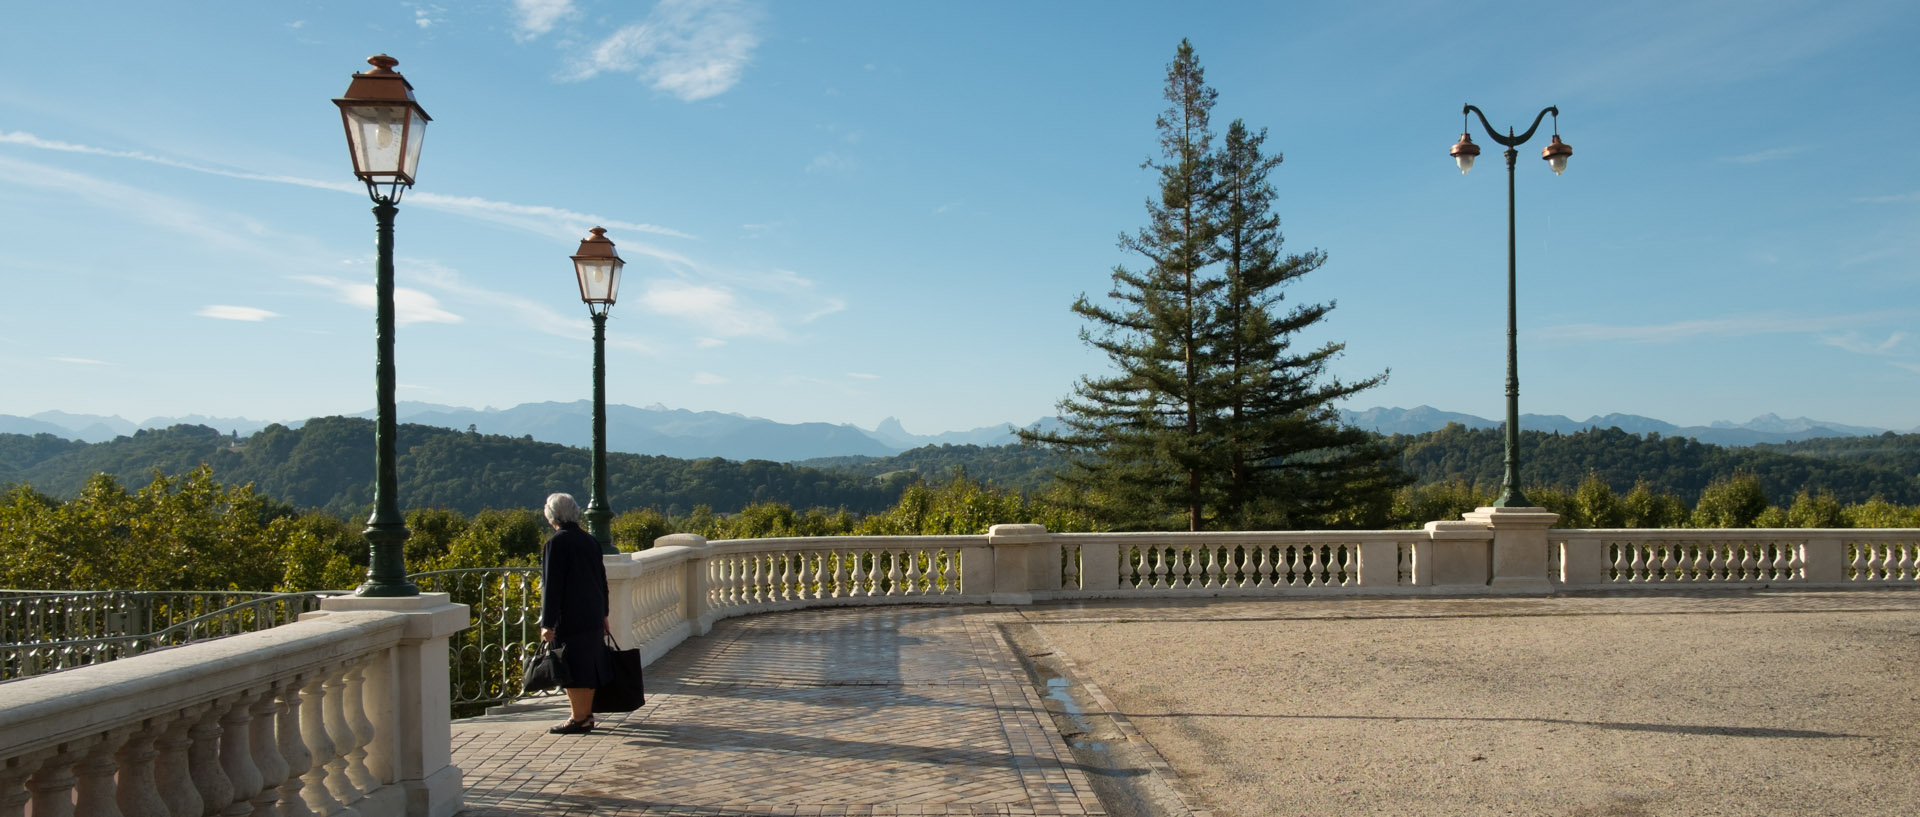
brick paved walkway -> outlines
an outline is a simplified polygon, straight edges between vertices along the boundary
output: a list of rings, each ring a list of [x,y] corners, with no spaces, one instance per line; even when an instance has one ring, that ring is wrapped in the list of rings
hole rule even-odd
[[[921,606],[827,609],[763,615],[721,622],[709,636],[690,640],[648,669],[649,703],[633,714],[600,718],[601,728],[588,736],[551,736],[544,728],[565,718],[559,701],[521,706],[518,712],[454,722],[454,760],[466,775],[466,817],[521,815],[899,815],[1107,816],[1089,778],[1100,773],[1077,762],[1047,711],[1048,700],[1023,669],[1008,636],[1026,626],[1096,621],[1192,621],[1823,612],[1920,609],[1920,591],[1895,592],[1627,594],[1505,599],[1386,598],[1057,603],[1031,607]],[[1181,801],[1155,812],[1205,811],[1184,784],[1168,779]],[[1164,776],[1172,772],[1151,747],[1143,746],[1149,766]]]
[[[466,775],[466,817],[505,815],[1006,815],[1102,815],[1106,814],[996,625],[1021,619],[1007,608],[915,606],[816,610],[722,621],[708,636],[691,640],[648,669],[649,704],[628,716],[601,716],[601,729],[587,736],[551,736],[544,728],[565,718],[558,701],[521,712],[455,722],[453,756]]]

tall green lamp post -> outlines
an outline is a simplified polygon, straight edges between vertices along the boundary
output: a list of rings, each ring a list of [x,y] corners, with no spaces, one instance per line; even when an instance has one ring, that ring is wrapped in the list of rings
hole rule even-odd
[[[1556,175],[1562,173],[1572,152],[1571,147],[1562,142],[1557,132],[1557,107],[1550,106],[1542,110],[1526,133],[1514,137],[1511,126],[1504,137],[1491,127],[1483,113],[1474,105],[1463,106],[1463,134],[1450,151],[1463,175],[1471,169],[1481,150],[1466,133],[1468,113],[1479,117],[1487,136],[1507,148],[1504,153],[1509,174],[1508,196],[1509,260],[1507,282],[1507,357],[1505,447],[1505,470],[1501,495],[1493,502],[1493,507],[1527,507],[1531,505],[1520,490],[1519,424],[1517,358],[1516,263],[1514,201],[1514,173],[1518,154],[1517,147],[1530,139],[1543,119],[1550,114],[1554,116],[1554,133],[1550,144],[1543,150],[1542,155]]]
[[[428,114],[415,100],[412,86],[394,68],[399,61],[382,53],[367,59],[373,70],[355,74],[345,96],[332,100],[340,108],[356,175],[367,185],[377,223],[377,266],[376,270],[377,410],[374,510],[364,534],[370,546],[370,565],[366,580],[354,594],[369,597],[419,596],[419,588],[407,578],[403,548],[409,533],[398,507],[395,444],[397,429],[395,406],[393,223],[401,195],[414,184]]]
[[[573,261],[582,299],[587,305],[594,325],[593,406],[593,449],[591,467],[592,494],[583,514],[589,531],[600,543],[603,555],[618,553],[608,527],[612,513],[607,503],[605,407],[605,326],[608,312],[617,298],[620,275],[625,262],[617,255],[612,240],[606,239],[604,228],[596,227],[590,230],[591,236],[582,240]]]

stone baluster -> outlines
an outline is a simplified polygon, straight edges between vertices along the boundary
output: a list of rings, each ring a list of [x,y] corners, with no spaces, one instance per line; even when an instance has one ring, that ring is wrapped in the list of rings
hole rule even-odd
[[[146,719],[121,747],[115,757],[119,769],[115,800],[123,817],[170,817],[172,811],[159,790],[155,761],[162,755],[155,744],[165,736],[169,722],[175,718],[163,716]]]
[[[901,562],[909,554],[905,551],[893,550],[881,551],[888,558],[888,569],[886,574],[887,586],[885,595],[896,596],[905,594],[904,581],[905,577]]]
[[[364,795],[349,772],[351,761],[348,755],[354,748],[355,738],[345,716],[345,703],[349,666],[344,664],[328,674],[323,686],[323,724],[331,743],[331,750],[325,763],[326,775],[325,784],[335,799],[344,805],[351,805]],[[320,754],[316,752],[316,764]]]
[[[850,578],[851,572],[848,566],[849,561],[857,560],[858,556],[850,551],[839,551],[835,553],[833,588],[832,596],[836,598],[846,598],[852,595],[850,588]]]
[[[75,766],[77,777],[74,794],[74,809],[76,814],[92,817],[124,817],[116,799],[116,775],[120,767],[114,756],[128,741],[137,727],[123,727],[110,730],[98,739],[83,758]]]
[[[312,757],[302,733],[301,717],[302,687],[309,682],[309,676],[302,675],[286,680],[280,688],[282,706],[279,712],[276,737],[281,755],[286,765],[283,782],[278,787],[279,800],[277,812],[280,817],[314,817],[301,793],[305,783],[303,777],[311,769]]]
[[[221,718],[220,764],[231,786],[230,800],[222,805],[217,813],[225,817],[244,817],[252,813],[252,797],[260,791],[262,778],[253,760],[251,741],[252,707],[263,694],[257,690],[239,693]]]
[[[32,795],[27,786],[27,781],[39,767],[43,753],[12,757],[0,765],[0,817],[24,817],[25,808]]]
[[[385,781],[386,775],[377,774],[369,767],[370,746],[375,736],[375,729],[366,712],[365,701],[366,670],[374,656],[370,654],[354,661],[346,676],[346,694],[342,705],[345,723],[352,735],[352,750],[347,753],[349,777],[363,795],[378,789]]]
[[[171,815],[201,815],[205,805],[191,772],[190,749],[193,743],[191,732],[210,705],[202,703],[178,710],[165,725],[163,733],[154,743],[158,753],[154,768],[158,794]]]
[[[335,757],[336,749],[326,725],[325,684],[332,671],[323,667],[306,680],[302,693],[300,725],[299,731],[307,751],[308,768],[301,778],[303,782],[300,794],[310,812],[322,815],[333,815],[345,807],[331,792],[328,780],[329,775],[327,764]]]
[[[274,813],[280,794],[279,788],[287,776],[289,768],[276,735],[282,704],[280,698],[283,689],[290,681],[281,681],[263,691],[251,708],[252,715],[250,741],[254,766],[259,776],[257,791],[250,799],[250,816],[265,817]]]
[[[219,815],[233,801],[233,785],[220,761],[219,754],[222,735],[221,719],[234,702],[232,698],[212,701],[187,733],[192,742],[187,751],[190,775],[202,802],[202,809],[198,814]]]
[[[70,817],[74,816],[73,789],[77,781],[73,771],[74,765],[81,760],[83,751],[92,738],[62,744],[55,752],[43,757],[39,769],[27,779],[27,787],[30,792],[29,807],[34,817]]]

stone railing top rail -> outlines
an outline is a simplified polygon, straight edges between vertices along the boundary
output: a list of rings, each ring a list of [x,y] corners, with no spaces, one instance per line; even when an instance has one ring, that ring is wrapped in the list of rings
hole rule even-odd
[[[0,707],[0,745],[16,756],[146,718],[170,713],[193,703],[260,686],[262,682],[298,673],[305,668],[342,660],[391,643],[402,637],[407,617],[396,613],[368,611],[331,614],[276,628],[146,653],[136,660],[110,662],[11,682],[5,686],[7,703]]]

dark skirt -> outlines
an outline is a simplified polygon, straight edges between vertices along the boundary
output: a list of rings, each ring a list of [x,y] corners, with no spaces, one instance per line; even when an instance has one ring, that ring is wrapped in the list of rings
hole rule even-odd
[[[569,636],[559,639],[565,646],[564,654],[571,677],[568,687],[595,689],[612,681],[612,663],[601,634],[596,633],[591,635],[581,634]]]

